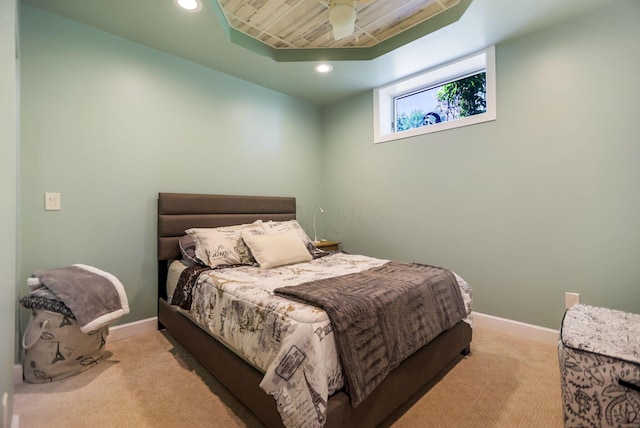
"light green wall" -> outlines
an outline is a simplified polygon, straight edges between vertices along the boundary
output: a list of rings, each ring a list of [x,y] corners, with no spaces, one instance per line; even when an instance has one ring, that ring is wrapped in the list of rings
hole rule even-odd
[[[0,403],[5,392],[9,398],[9,418],[12,414],[13,402],[13,368],[15,347],[10,344],[15,344],[16,272],[16,249],[17,167],[17,92],[16,27],[16,0],[0,0],[0,170],[0,193],[2,197],[2,208],[0,212],[0,236],[2,236],[2,245],[0,249],[0,326]]]
[[[381,145],[373,144],[371,92],[325,108],[323,115],[312,105],[23,5],[21,16],[21,234],[21,265],[18,272],[19,294],[25,294],[24,280],[33,270],[76,263],[90,263],[113,273],[125,283],[133,312],[122,323],[155,316],[155,198],[158,191],[296,195],[303,224],[310,230],[312,208],[320,203],[327,211],[318,217],[321,237],[342,240],[346,251],[447,266],[464,276],[474,286],[476,311],[557,329],[562,315],[564,291],[580,292],[583,302],[640,312],[638,287],[640,242],[639,142],[635,106],[640,90],[634,77],[640,65],[637,1],[619,1],[613,6],[498,46],[498,121]],[[62,212],[43,211],[43,193],[62,192]]]
[[[640,2],[622,0],[611,7],[497,46],[498,121],[383,144],[373,145],[372,93],[368,93],[324,109],[325,168],[331,171],[325,184],[323,224],[328,238],[340,239],[348,252],[447,266],[465,277],[473,287],[475,311],[557,329],[563,316],[565,291],[580,292],[582,302],[640,313],[640,120],[638,116],[640,53]]]
[[[321,126],[319,109],[312,105],[24,5],[21,14],[21,91],[21,204],[22,262],[19,279],[21,285],[34,270],[86,263],[111,272],[124,283],[132,313],[120,319],[119,324],[156,316],[157,302],[155,246],[156,232],[156,200],[158,192],[178,192],[296,196],[302,226],[308,225],[311,210],[319,201],[320,189],[318,160],[321,156]],[[61,212],[44,211],[44,192],[61,192]],[[21,296],[26,294],[26,285],[19,286]]]

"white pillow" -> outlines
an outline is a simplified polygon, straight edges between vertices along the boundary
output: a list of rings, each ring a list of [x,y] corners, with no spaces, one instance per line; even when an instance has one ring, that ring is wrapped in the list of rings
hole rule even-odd
[[[208,266],[212,268],[224,265],[243,264],[252,264],[253,262],[249,251],[242,238],[242,233],[249,235],[257,233],[263,233],[262,225],[262,221],[260,220],[250,224],[213,228],[192,228],[184,231],[192,237],[195,243],[195,253],[196,257]]]
[[[283,221],[268,221],[263,223],[263,227],[266,234],[278,232],[282,232],[290,230],[295,230],[298,234],[300,238],[303,242],[307,249],[311,251],[315,249],[315,247],[310,239],[304,230],[298,222],[299,221],[295,220]]]
[[[299,235],[297,231],[292,229],[287,231],[260,235],[242,234],[243,238],[261,269],[265,269],[292,264],[306,262],[313,259]]]

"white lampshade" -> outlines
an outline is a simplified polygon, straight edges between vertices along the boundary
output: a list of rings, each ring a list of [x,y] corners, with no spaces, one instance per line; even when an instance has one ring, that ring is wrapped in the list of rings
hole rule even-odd
[[[355,25],[356,16],[355,1],[353,0],[335,0],[330,3],[328,15],[329,15],[329,21],[333,28],[334,39],[339,40],[353,34]]]
[[[354,33],[354,26],[352,23],[351,25],[341,27],[335,26],[333,26],[333,36],[335,40],[339,40],[349,36]]]

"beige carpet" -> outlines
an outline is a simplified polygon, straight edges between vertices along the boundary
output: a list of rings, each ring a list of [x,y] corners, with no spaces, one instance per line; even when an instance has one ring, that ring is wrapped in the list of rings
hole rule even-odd
[[[110,356],[92,369],[70,378],[44,385],[22,384],[15,388],[14,411],[20,417],[20,428],[83,427],[262,427],[259,422],[165,332],[154,332],[111,343],[107,346]],[[558,364],[555,346],[533,342],[497,331],[475,328],[471,355],[460,360],[438,383],[391,416],[382,426],[388,427],[541,427],[550,428],[563,426]]]

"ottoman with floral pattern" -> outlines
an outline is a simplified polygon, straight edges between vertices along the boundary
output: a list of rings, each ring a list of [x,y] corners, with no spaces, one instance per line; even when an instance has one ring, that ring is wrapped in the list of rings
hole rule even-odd
[[[577,304],[566,311],[562,324],[558,348],[560,367],[565,427],[640,427],[640,315],[599,307]]]

